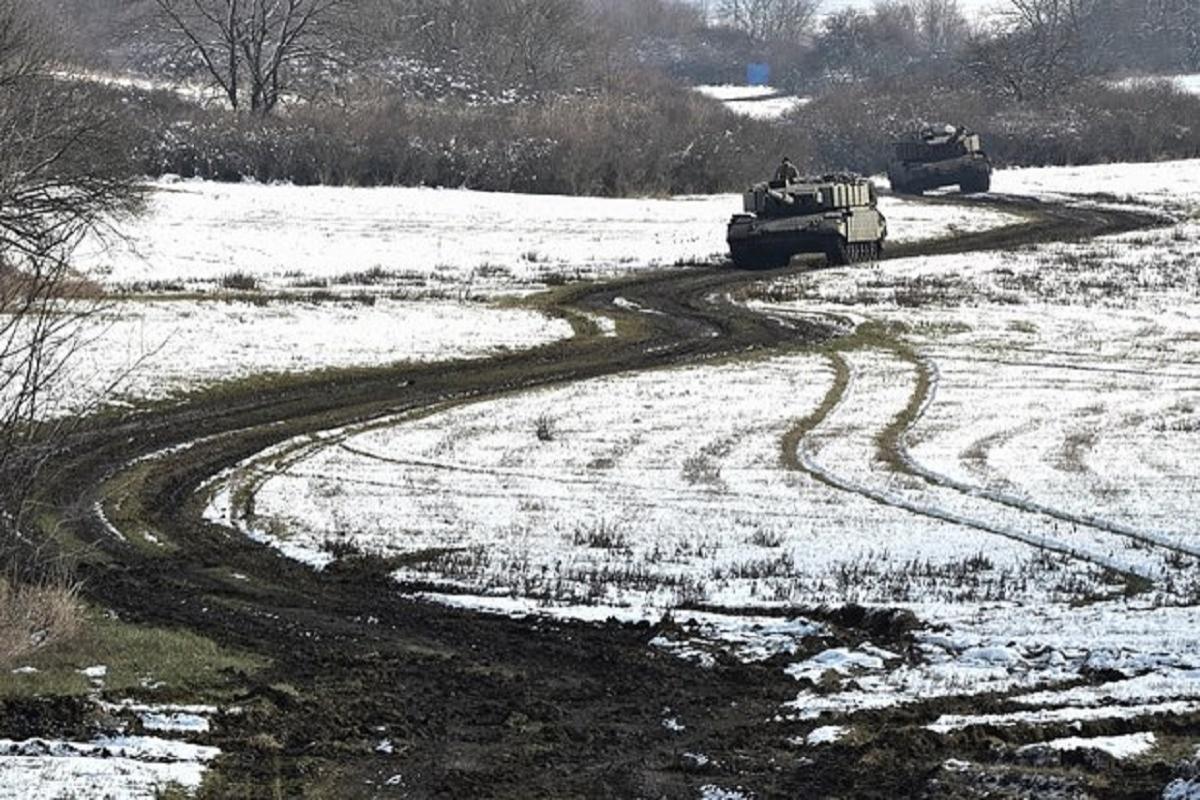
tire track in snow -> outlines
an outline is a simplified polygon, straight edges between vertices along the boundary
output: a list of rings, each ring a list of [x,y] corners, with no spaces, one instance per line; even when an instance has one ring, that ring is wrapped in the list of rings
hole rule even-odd
[[[1185,544],[1163,532],[1144,530],[1094,515],[1073,513],[1032,499],[990,489],[980,485],[959,480],[924,465],[912,455],[908,443],[908,435],[926,414],[934,401],[940,381],[940,372],[934,362],[926,357],[917,356],[918,368],[925,373],[930,390],[912,422],[895,443],[895,452],[911,474],[918,476],[932,484],[949,488],[970,496],[986,500],[1021,511],[1048,516],[1070,524],[1089,527],[1131,539],[1145,545],[1167,549],[1179,555],[1200,558],[1200,547]]]
[[[829,356],[837,378],[823,405],[784,437],[784,466],[805,472],[830,487],[918,515],[971,528],[1084,561],[1153,583],[1179,566],[1172,562],[1180,557],[1200,558],[1200,549],[1180,542],[1162,532],[1144,530],[1093,515],[1077,514],[1044,503],[953,478],[920,463],[909,450],[908,436],[934,403],[941,374],[933,360],[919,355],[897,342],[884,344],[847,341],[848,346],[836,348]],[[913,476],[929,486],[951,491],[980,505],[970,513],[933,500],[915,499],[897,491],[874,486],[825,465],[807,442],[834,418],[861,381],[848,357],[869,352],[890,354],[894,360],[910,363],[918,375],[907,406],[872,438],[879,452],[872,460],[890,463],[893,474]],[[1089,547],[1043,532],[1048,520],[1057,535],[1057,522],[1069,524],[1093,539]],[[1153,556],[1128,561],[1113,555],[1128,549],[1131,542],[1153,549]],[[999,512],[1024,521],[1019,524],[999,522],[991,515]]]
[[[832,488],[923,517],[966,527],[1019,542],[1035,548],[1064,555],[1143,580],[1151,580],[1154,576],[1132,565],[1123,564],[1101,553],[1081,548],[1050,536],[1036,534],[1011,526],[997,524],[981,517],[959,512],[930,502],[914,500],[896,492],[867,485],[824,465],[805,443],[819,428],[836,415],[849,395],[855,381],[853,369],[842,354],[835,352],[830,357],[837,374],[846,376],[831,391],[827,403],[813,415],[802,422],[784,438],[783,457],[785,465],[789,468],[804,472],[820,482]]]

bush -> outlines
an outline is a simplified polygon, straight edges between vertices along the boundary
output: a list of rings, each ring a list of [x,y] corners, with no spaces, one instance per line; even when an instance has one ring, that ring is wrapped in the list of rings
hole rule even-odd
[[[67,639],[79,629],[83,615],[83,609],[74,587],[60,582],[18,583],[0,578],[0,667],[8,667],[31,652],[51,643]]]
[[[618,196],[738,191],[770,172],[784,152],[806,172],[882,172],[889,158],[891,141],[924,121],[959,121],[983,134],[988,151],[1000,165],[1072,164],[1191,157],[1200,154],[1200,100],[1162,82],[1125,90],[1098,83],[1085,86],[1050,103],[1022,103],[999,99],[960,79],[943,84],[913,76],[880,83],[843,85],[825,93],[778,124],[733,116],[722,104],[645,73],[640,80],[619,81],[606,89],[552,97],[536,104],[476,105],[467,102],[362,98],[350,107],[306,105],[266,120],[197,106],[168,93],[109,89],[111,103],[124,109],[130,149],[146,175],[174,174],[217,180],[287,181],[299,185],[420,185],[547,194]]]
[[[239,271],[224,274],[220,279],[220,284],[222,288],[236,291],[256,291],[259,287],[259,283],[257,277],[250,273]]]
[[[476,105],[461,101],[391,100],[364,101],[348,108],[315,105],[295,107],[288,114],[263,119],[191,105],[170,94],[110,89],[113,104],[125,109],[129,140],[142,171],[151,176],[171,174],[225,181],[284,181],[302,185],[421,185],[549,194],[604,195],[703,193],[743,188],[744,182],[770,168],[784,149],[802,159],[801,138],[785,127],[756,123],[733,115],[719,103],[662,80],[649,78],[592,92],[556,96],[536,104]]]
[[[1125,90],[1098,83],[1085,86],[1048,104],[1003,102],[972,89],[929,87],[918,82],[881,89],[868,87],[844,88],[822,97],[794,113],[792,123],[811,131],[815,163],[823,169],[851,169],[874,172],[883,170],[890,155],[890,141],[913,130],[921,121],[946,121],[965,124],[983,135],[985,148],[998,164],[1020,166],[1078,164],[1194,157],[1200,153],[1200,98],[1183,93],[1164,83]]]

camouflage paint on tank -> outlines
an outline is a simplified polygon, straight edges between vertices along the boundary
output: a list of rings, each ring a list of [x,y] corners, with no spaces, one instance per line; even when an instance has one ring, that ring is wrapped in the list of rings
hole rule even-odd
[[[830,263],[849,263],[879,257],[886,234],[886,222],[877,208],[875,187],[871,182],[857,175],[833,174],[791,182],[773,181],[754,185],[743,197],[744,213],[734,215],[728,226],[727,239],[734,262],[740,267],[771,267],[784,265],[795,255],[802,253],[823,253]]]

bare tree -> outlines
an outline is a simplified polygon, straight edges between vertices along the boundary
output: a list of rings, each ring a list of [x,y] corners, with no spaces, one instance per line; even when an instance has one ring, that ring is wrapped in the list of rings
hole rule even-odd
[[[452,75],[458,85],[478,89],[522,89],[541,92],[584,83],[580,78],[590,68],[593,75],[599,71],[612,37],[611,27],[594,24],[604,18],[604,9],[590,0],[382,0],[379,29],[386,29],[394,47],[403,48],[398,55],[406,59],[415,58],[436,69],[438,76]]]
[[[204,73],[223,94],[233,109],[246,109],[265,116],[275,109],[294,76],[294,68],[303,61],[319,62],[333,55],[327,24],[344,4],[343,0],[154,0],[160,19],[181,50],[197,60]]]
[[[498,48],[506,57],[505,70],[510,79],[518,80],[537,90],[548,87],[555,73],[569,71],[588,53],[588,21],[591,13],[577,0],[495,0],[499,24]]]
[[[1096,0],[1009,0],[1010,4],[1004,29],[995,33],[976,36],[968,51],[968,61],[981,79],[1016,100],[1042,100],[1055,96],[1096,72],[1100,57],[1107,47],[1111,34],[1104,27],[1092,24],[1097,5]]]
[[[810,32],[820,4],[818,0],[721,0],[718,13],[724,23],[744,32],[753,40],[759,42],[789,43],[799,41]]]
[[[957,0],[916,0],[916,15],[920,40],[927,57],[936,58],[944,58],[957,52],[966,42],[970,33],[970,27],[960,8]]]
[[[0,0],[0,547],[6,564],[30,563],[29,551],[36,543],[23,529],[24,498],[37,476],[41,457],[53,444],[53,431],[45,421],[46,390],[54,383],[77,343],[76,335],[86,312],[77,302],[87,290],[87,283],[71,269],[70,257],[81,236],[103,224],[113,213],[136,210],[140,195],[130,177],[123,142],[114,134],[112,117],[91,101],[88,86],[59,78],[50,37],[34,0]]]

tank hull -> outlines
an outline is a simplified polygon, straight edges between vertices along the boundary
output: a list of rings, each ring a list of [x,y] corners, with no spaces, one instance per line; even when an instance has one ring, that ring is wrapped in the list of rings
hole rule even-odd
[[[741,268],[772,268],[786,265],[793,256],[807,253],[824,255],[830,264],[843,264],[876,259],[881,252],[886,233],[886,220],[873,206],[809,215],[762,219],[750,214],[736,214],[728,225],[727,240],[734,263]]]
[[[894,192],[901,194],[918,194],[932,189],[957,185],[962,192],[970,193],[988,191],[990,187],[991,163],[985,155],[977,153],[937,162],[916,162],[894,161],[889,165],[888,176]]]

